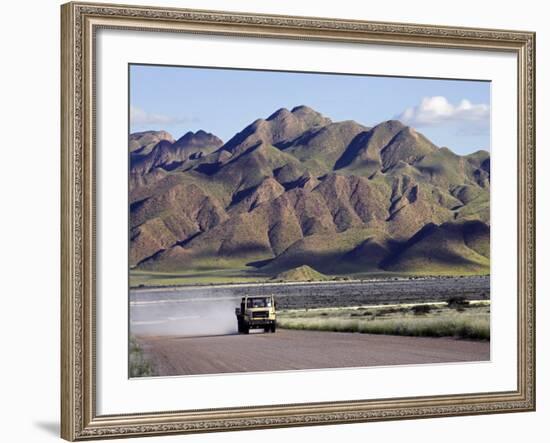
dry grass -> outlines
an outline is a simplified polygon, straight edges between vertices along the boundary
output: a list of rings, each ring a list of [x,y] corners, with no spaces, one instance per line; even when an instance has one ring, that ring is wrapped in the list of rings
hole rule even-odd
[[[129,374],[131,378],[136,377],[148,377],[156,375],[152,364],[145,356],[142,349],[134,337],[131,336],[129,346]]]
[[[424,313],[418,313],[419,309],[412,306],[408,308],[357,309],[343,308],[339,310],[308,312],[289,311],[283,312],[279,316],[278,322],[280,327],[289,329],[363,333],[397,335],[437,337],[453,337],[469,339],[490,340],[490,314],[487,304],[460,311],[449,307],[432,307]]]

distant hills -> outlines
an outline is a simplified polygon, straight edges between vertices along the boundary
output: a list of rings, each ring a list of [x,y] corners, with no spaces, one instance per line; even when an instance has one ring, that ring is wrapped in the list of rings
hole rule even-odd
[[[393,272],[407,274],[481,274],[489,272],[489,213],[490,155],[485,150],[461,157],[445,147],[440,148],[414,129],[394,120],[367,127],[355,121],[334,122],[307,106],[298,106],[291,110],[280,109],[267,118],[254,121],[225,143],[214,135],[201,130],[187,133],[177,140],[163,130],[130,134],[130,266],[138,270],[192,274],[219,269],[235,269],[235,276],[249,273],[267,278],[294,274],[297,279],[309,279],[322,274],[327,276]]]
[[[303,281],[301,282],[310,281],[318,281],[327,280],[326,276],[316,271],[312,268],[306,265],[301,265],[301,266],[285,271],[273,277],[272,280],[288,282]]]

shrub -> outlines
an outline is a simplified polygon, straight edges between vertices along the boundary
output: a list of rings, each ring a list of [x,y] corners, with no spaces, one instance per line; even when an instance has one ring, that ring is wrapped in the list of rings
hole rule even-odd
[[[411,309],[415,316],[416,315],[424,315],[430,313],[432,309],[432,306],[430,305],[414,305],[416,306],[412,306]]]
[[[381,316],[382,316],[390,314],[402,313],[407,311],[407,309],[406,308],[398,307],[388,307],[384,308],[381,308],[376,311],[376,315]]]
[[[129,348],[130,352],[129,359],[129,369],[130,377],[141,377],[154,376],[155,374],[154,368],[151,362],[145,356],[142,349],[137,342],[134,337],[130,337],[130,344]]]
[[[468,307],[470,303],[469,302],[464,296],[452,296],[454,297],[450,297],[447,301],[447,304],[449,308],[453,308],[462,311],[464,310],[464,308]]]

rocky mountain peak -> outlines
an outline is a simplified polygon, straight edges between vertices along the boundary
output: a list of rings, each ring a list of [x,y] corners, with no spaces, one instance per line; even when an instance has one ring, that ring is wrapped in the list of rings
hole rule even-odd
[[[129,139],[129,148],[130,152],[135,153],[142,154],[148,154],[154,146],[163,140],[173,143],[174,139],[171,134],[166,131],[155,131],[151,130],[147,131],[138,132],[130,134]]]
[[[324,116],[320,113],[309,107],[305,105],[301,105],[294,107],[291,111],[292,115],[293,115],[311,126],[325,126],[331,123],[332,120]]]
[[[284,108],[280,108],[272,114],[265,120],[270,121],[286,118],[288,118],[291,114],[291,113],[288,109]]]
[[[174,144],[175,147],[190,145],[204,144],[208,144],[219,147],[223,144],[223,141],[216,136],[201,129],[196,132],[189,131],[177,140]]]

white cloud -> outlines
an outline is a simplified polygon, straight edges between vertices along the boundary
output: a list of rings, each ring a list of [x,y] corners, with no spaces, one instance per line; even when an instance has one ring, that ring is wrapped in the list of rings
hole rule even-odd
[[[197,122],[197,118],[185,117],[174,117],[162,114],[148,112],[141,108],[132,106],[130,108],[130,121],[131,125],[139,126],[156,125],[167,125],[180,124],[193,123]]]
[[[467,131],[469,126],[473,130],[478,131],[483,127],[488,128],[490,113],[490,107],[486,104],[474,104],[466,99],[461,100],[458,105],[454,105],[448,101],[446,97],[440,96],[424,97],[420,104],[416,106],[408,108],[396,118],[408,125],[420,127],[425,126],[432,126],[444,123],[458,123],[462,129]]]

